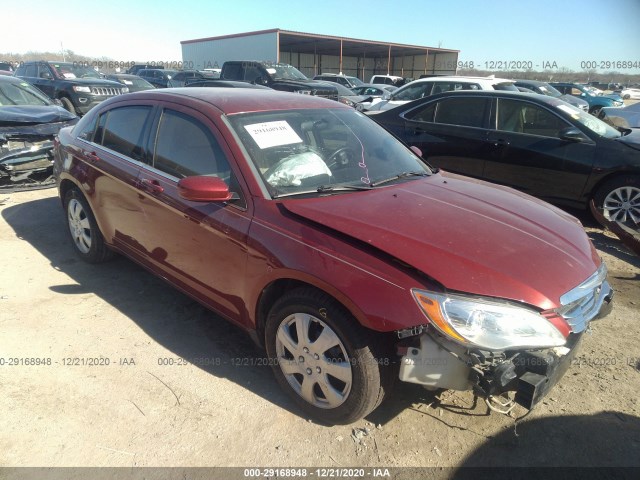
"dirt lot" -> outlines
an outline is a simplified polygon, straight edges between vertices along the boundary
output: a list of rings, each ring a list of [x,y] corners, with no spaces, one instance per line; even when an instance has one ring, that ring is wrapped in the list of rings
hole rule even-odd
[[[518,466],[640,466],[640,260],[598,228],[588,228],[589,234],[608,266],[616,297],[612,315],[593,324],[571,369],[540,406],[516,424],[526,412],[518,406],[509,417],[491,412],[468,393],[446,392],[437,396],[416,386],[404,385],[368,418],[351,426],[323,427],[306,420],[278,387],[268,367],[247,365],[262,357],[245,335],[123,257],[101,266],[86,265],[77,259],[68,240],[63,212],[54,189],[0,196],[0,365],[0,465],[6,467],[29,466],[162,466],[401,467]],[[183,364],[186,357],[201,365]],[[26,364],[40,358],[41,365]],[[97,358],[102,365],[87,364]]]

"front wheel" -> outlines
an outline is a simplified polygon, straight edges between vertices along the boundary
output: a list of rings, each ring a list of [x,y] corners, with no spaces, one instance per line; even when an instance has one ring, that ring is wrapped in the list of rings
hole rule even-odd
[[[348,312],[332,298],[325,294],[312,289],[302,288],[288,293],[278,300],[270,311],[266,326],[266,349],[278,383],[309,416],[322,424],[348,424],[362,418],[379,405],[388,386],[385,363],[389,364],[389,358],[376,358],[374,353],[376,338],[374,334],[359,326]]]
[[[640,231],[640,177],[636,176],[624,176],[615,178],[607,182],[599,189],[594,198],[596,207],[600,210],[605,218],[610,221],[619,223],[636,231]]]
[[[74,106],[70,99],[66,97],[61,97],[60,100],[62,104],[62,105],[66,110],[75,115],[77,114]]]

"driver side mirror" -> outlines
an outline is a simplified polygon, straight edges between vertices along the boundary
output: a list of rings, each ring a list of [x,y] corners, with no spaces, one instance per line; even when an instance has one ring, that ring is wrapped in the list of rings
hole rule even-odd
[[[390,100],[391,96],[391,93],[387,91],[387,92],[384,93],[381,98],[383,99],[381,100]]]
[[[578,143],[582,142],[585,140],[584,136],[581,131],[577,128],[573,127],[569,127],[564,129],[559,132],[559,138],[566,141]]]
[[[206,176],[193,176],[180,179],[177,186],[179,194],[183,199],[198,202],[223,202],[231,200],[234,196],[229,190],[228,186],[220,177]]]

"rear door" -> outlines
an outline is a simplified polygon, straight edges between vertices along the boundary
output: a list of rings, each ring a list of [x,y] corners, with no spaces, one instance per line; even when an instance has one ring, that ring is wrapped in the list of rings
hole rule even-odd
[[[484,159],[487,153],[486,137],[490,111],[491,100],[483,97],[457,96],[431,102],[406,113],[404,139],[410,145],[419,147],[423,153],[423,157],[431,164],[452,172],[482,178],[484,167]]]
[[[139,243],[152,268],[160,270],[176,284],[236,322],[246,317],[243,303],[244,271],[247,254],[247,235],[251,219],[251,209],[245,187],[225,141],[213,122],[198,110],[174,104],[165,104],[159,109],[155,118],[149,143],[150,158],[147,165],[141,168],[138,179],[139,193],[139,208],[145,213],[141,219]],[[209,175],[221,177],[236,195],[235,199],[228,202],[195,202],[183,199],[178,192],[178,183],[181,178],[197,175]]]
[[[581,195],[594,162],[596,146],[586,135],[581,143],[559,139],[561,130],[573,126],[547,107],[526,100],[497,98],[495,126],[489,133],[488,140],[491,149],[485,166],[484,177],[491,181],[516,188],[532,195],[554,202],[579,199]]]
[[[79,150],[76,155],[90,168],[85,172],[86,193],[99,208],[94,208],[101,230],[108,242],[139,257],[140,253],[138,238],[140,228],[140,218],[145,214],[140,210],[137,182],[139,170],[145,158],[145,145],[150,131],[150,121],[154,107],[148,104],[124,105],[106,111],[97,116],[94,123],[78,137]]]

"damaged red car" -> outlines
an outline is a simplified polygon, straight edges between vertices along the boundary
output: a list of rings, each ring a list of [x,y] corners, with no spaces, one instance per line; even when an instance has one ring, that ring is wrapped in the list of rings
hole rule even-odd
[[[436,389],[472,390],[496,410],[514,402],[532,409],[566,371],[589,322],[609,312],[612,296],[605,267],[578,221],[559,209],[508,188],[442,172],[429,166],[413,151],[366,116],[338,102],[290,93],[242,89],[168,89],[115,97],[92,109],[75,127],[62,129],[56,146],[54,171],[74,250],[87,262],[103,262],[119,251],[248,332],[265,350],[277,381],[308,416],[327,424],[355,422],[376,408],[398,380]]]

